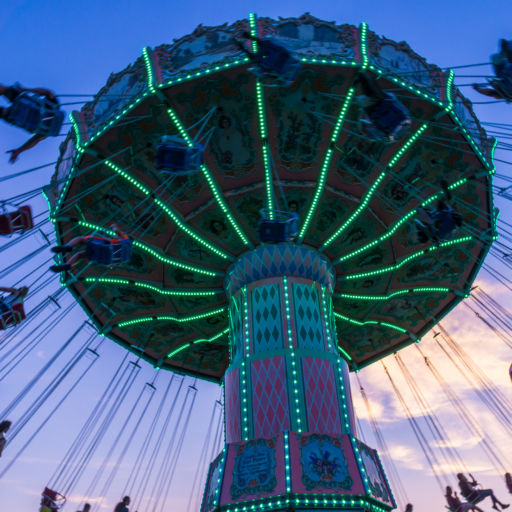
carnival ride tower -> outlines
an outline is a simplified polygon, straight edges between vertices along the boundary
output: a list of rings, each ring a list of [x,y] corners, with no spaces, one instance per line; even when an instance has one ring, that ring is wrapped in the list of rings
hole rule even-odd
[[[145,48],[139,60],[111,77],[92,102],[72,114],[73,128],[63,144],[48,201],[59,244],[98,231],[113,235],[108,225],[113,222],[133,240],[132,260],[113,266],[81,261],[62,280],[101,333],[158,368],[225,384],[225,449],[210,465],[201,512],[349,510],[385,511],[396,507],[376,452],[357,440],[347,375],[417,341],[466,296],[495,237],[496,214],[492,197],[493,146],[472,110],[471,103],[453,86],[453,74],[428,63],[408,46],[376,35],[363,23],[360,27],[323,21],[307,14],[297,18],[255,18],[215,27],[200,26],[191,34],[153,49]],[[362,73],[377,81],[382,91],[390,91],[409,115],[406,133],[383,140],[364,130],[360,101]],[[259,37],[284,44],[295,60],[284,83],[268,84],[255,70],[250,48]],[[418,239],[419,212],[450,201],[462,224],[442,240]],[[258,229],[262,211],[287,211],[298,220],[297,237],[263,244]],[[157,164],[162,140],[196,151],[205,148],[197,168],[175,173]]]
[[[386,510],[396,506],[376,452],[356,439],[347,363],[338,352],[332,301],[335,279],[335,269],[324,256],[308,246],[282,243],[264,245],[241,256],[228,272],[225,285],[229,301],[231,363],[225,374],[225,449],[211,466],[202,510],[297,510],[332,509]]]

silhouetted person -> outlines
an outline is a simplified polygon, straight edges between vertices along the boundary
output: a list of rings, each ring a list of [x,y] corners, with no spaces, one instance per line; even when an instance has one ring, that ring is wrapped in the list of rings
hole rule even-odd
[[[511,474],[507,472],[505,475],[505,480],[506,486],[510,494],[512,494],[512,476]]]
[[[413,505],[409,503],[407,503],[405,508],[405,512],[413,512]]]
[[[503,509],[508,508],[509,504],[504,504],[497,499],[491,489],[478,489],[475,487],[479,484],[470,473],[471,481],[462,473],[457,474],[459,486],[461,493],[466,499],[468,501],[474,504],[478,503],[488,497],[490,497],[493,503],[492,509],[499,510],[498,505]]]
[[[0,422],[0,456],[2,455],[4,447],[5,447],[6,443],[7,442],[4,434],[8,431],[12,423],[7,420],[3,420],[5,421]]]
[[[56,96],[53,92],[45,88],[26,88],[17,83],[11,86],[0,85],[0,95],[8,99],[12,104],[8,107],[0,107],[0,118],[11,124],[35,134],[18,148],[7,151],[10,155],[9,163],[14,163],[21,153],[33,147],[49,136],[57,136],[61,127],[64,116]]]
[[[470,510],[477,512],[484,512],[478,507],[474,503],[465,502],[463,503],[458,496],[456,492],[452,494],[452,488],[447,485],[445,497],[449,508],[451,512],[466,512]]]
[[[82,511],[77,511],[80,512],[90,512],[91,505],[87,503],[85,503],[83,508]]]
[[[129,512],[128,506],[130,503],[130,498],[129,496],[125,496],[122,501],[117,504],[114,510],[114,512]]]

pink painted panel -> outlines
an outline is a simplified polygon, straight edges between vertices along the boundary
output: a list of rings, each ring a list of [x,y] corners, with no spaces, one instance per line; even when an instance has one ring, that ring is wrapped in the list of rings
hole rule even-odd
[[[225,375],[225,402],[226,434],[226,443],[236,442],[241,439],[240,397],[240,392],[239,369],[237,368]]]
[[[341,427],[339,405],[337,398],[334,373],[331,361],[325,359],[310,357],[303,357],[302,362],[304,386],[306,405],[307,409],[308,431],[312,433],[331,434],[337,435],[342,433]]]
[[[290,428],[290,424],[286,375],[285,358],[280,356],[254,360],[251,365],[252,399],[254,438],[270,437]]]

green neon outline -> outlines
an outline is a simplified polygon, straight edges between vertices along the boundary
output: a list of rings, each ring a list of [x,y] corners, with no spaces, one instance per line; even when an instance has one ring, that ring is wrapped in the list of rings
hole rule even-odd
[[[161,89],[165,88],[198,78],[202,76],[234,67],[245,64],[250,62],[250,59],[248,57],[244,57],[240,59],[235,59],[227,63],[209,67],[205,68],[202,70],[194,73],[190,73],[185,76],[180,77],[175,79],[170,79],[158,86],[160,90]]]
[[[361,64],[361,68],[364,70],[368,68],[369,62],[367,39],[368,26],[366,22],[362,22],[360,26],[360,42]]]
[[[406,289],[397,291],[387,295],[361,295],[345,293],[335,293],[333,296],[336,298],[351,300],[370,301],[386,301],[391,299],[397,296],[406,295],[412,293],[430,293],[434,292],[445,293],[456,292],[447,287],[418,287],[416,288]]]
[[[427,249],[418,251],[412,253],[396,264],[390,265],[377,270],[353,274],[349,274],[341,277],[342,280],[348,280],[357,279],[363,277],[368,277],[374,275],[378,275],[397,270],[407,263],[425,254],[436,251],[445,247],[465,243],[474,240],[474,237],[470,236],[466,236],[464,237],[460,237],[455,239],[440,243],[439,246],[431,246]]]
[[[392,169],[397,163],[409,148],[421,135],[428,127],[428,123],[424,123],[399,149],[389,162],[386,169],[382,171],[363,197],[359,205],[352,213],[349,217],[322,245],[319,250],[322,251],[326,249],[359,215],[366,207],[379,185],[387,175],[388,171]]]
[[[160,261],[170,266],[187,270],[211,277],[222,276],[223,272],[213,270],[213,269],[208,270],[204,268],[194,266],[162,255],[150,246],[144,244],[137,240],[132,240],[133,246],[146,252],[147,252]],[[116,236],[115,232],[102,226],[85,221],[80,220],[76,223],[80,226],[90,229],[94,231],[102,231],[111,236]]]
[[[214,335],[210,338],[201,338],[185,344],[171,352],[165,357],[168,359],[172,358],[175,355],[183,350],[196,344],[205,342],[210,343],[221,337],[229,332],[229,328],[227,328]]]
[[[165,315],[147,316],[124,321],[112,326],[112,328],[121,328],[133,325],[150,322],[161,321],[167,321],[177,323],[184,323],[191,322],[212,316],[226,311],[226,307],[223,307],[215,309],[196,315],[186,315],[181,317],[177,317],[170,315]]]
[[[219,193],[219,188],[209,168],[206,164],[202,164],[200,168],[203,173],[218,205],[239,237],[245,245],[251,245],[249,240],[236,221],[225,201],[223,194]],[[193,142],[184,126],[179,119],[175,111],[170,107],[168,107],[167,112],[173,121],[177,129],[190,148],[193,146]]]
[[[229,255],[204,239],[191,228],[187,226],[185,222],[181,219],[181,215],[168,206],[161,199],[152,196],[152,192],[143,184],[134,178],[128,173],[109,160],[105,160],[103,163],[130,183],[146,196],[151,198],[156,205],[170,217],[170,218],[176,225],[180,229],[186,234],[200,244],[223,259],[227,259],[232,260],[232,256]]]
[[[134,286],[147,289],[162,295],[168,296],[187,297],[203,297],[212,296],[223,293],[224,289],[195,291],[196,290],[170,289],[163,289],[146,282],[140,281],[136,281],[124,278],[109,277],[109,278],[88,276],[84,278],[84,283],[95,283],[99,285],[104,285],[114,284],[123,286]]]
[[[344,315],[335,311],[334,316],[349,323],[359,326],[372,325],[377,325],[387,327],[393,330],[395,330],[404,334],[408,334],[412,339],[417,339],[414,335],[401,327],[387,322],[382,322],[373,320],[369,320],[362,322]]]
[[[382,235],[378,238],[353,251],[342,256],[335,261],[333,265],[336,265],[366,251],[367,250],[375,246],[389,238],[406,222],[417,213],[417,208],[416,208],[406,213],[403,217],[396,222]],[[423,208],[440,197],[440,193],[435,193],[424,200],[420,205]],[[461,178],[448,187],[451,191],[465,183],[469,180],[466,178]]]
[[[68,116],[72,124],[73,129],[75,134],[75,140],[76,138],[75,146],[77,150],[81,149],[82,148],[81,137],[80,131],[79,124],[75,117],[75,112],[71,112]]]
[[[149,47],[145,46],[142,51],[147,73],[147,84],[149,91],[153,94],[156,92],[154,76],[153,66],[151,57],[148,52],[152,50]]]
[[[325,186],[328,170],[331,163],[332,157],[334,150],[332,146],[336,143],[351,101],[355,92],[355,87],[350,87],[339,113],[338,118],[334,127],[330,141],[321,169],[317,182],[317,187],[314,196],[299,234],[298,242],[301,243],[309,226]]]
[[[270,165],[268,136],[266,118],[265,113],[263,88],[260,80],[256,77],[256,94],[258,114],[258,120],[261,142],[261,148],[263,159],[265,178],[266,201],[270,219],[271,221],[274,217],[274,196],[272,170]],[[249,18],[250,32],[252,36],[257,37],[257,28],[256,15],[250,12]],[[257,46],[256,41],[252,41],[252,48],[253,52],[257,51]]]
[[[333,494],[316,494],[312,495],[295,493],[286,493],[266,498],[255,498],[239,503],[229,504],[222,508],[230,512],[260,512],[269,511],[277,509],[286,509],[291,506],[296,507],[305,507],[322,505],[326,508],[331,509],[341,507],[344,509],[354,509],[361,510],[362,508],[370,510],[373,512],[389,512],[394,507],[369,496],[355,495],[343,495],[343,497]]]
[[[447,101],[447,105],[445,109],[446,112],[453,112],[454,103],[453,102],[453,85],[455,74],[454,72],[451,68],[448,72],[448,76],[446,82],[445,89]]]

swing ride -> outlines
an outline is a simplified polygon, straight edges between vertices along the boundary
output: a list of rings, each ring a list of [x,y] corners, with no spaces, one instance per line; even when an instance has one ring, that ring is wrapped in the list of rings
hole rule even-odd
[[[138,61],[112,76],[92,101],[71,115],[73,127],[64,140],[52,182],[45,192],[56,237],[55,257],[62,282],[98,332],[159,369],[223,384],[225,444],[208,469],[201,511],[346,510],[385,512],[397,506],[377,451],[358,438],[348,375],[393,354],[405,376],[408,372],[397,351],[417,342],[472,291],[473,282],[496,237],[497,210],[493,203],[494,139],[488,137],[463,94],[453,85],[454,74],[428,63],[407,46],[376,35],[364,23],[357,27],[319,20],[310,15],[276,20],[250,15],[249,19],[216,27],[199,27],[191,34],[153,49],[145,48]],[[22,209],[0,217],[6,233],[23,232],[35,225],[30,212]],[[53,512],[62,506],[66,497],[47,487],[40,509]],[[87,243],[85,256],[72,261],[68,256],[79,239]],[[499,308],[482,292],[474,295],[490,310]],[[191,385],[184,400],[193,403],[196,388]],[[446,384],[421,354],[441,386]],[[70,473],[64,495],[74,486]],[[401,393],[384,365],[397,396]],[[115,221],[124,235],[109,227]],[[387,451],[379,436],[379,451]],[[449,345],[450,335],[440,327]]]

